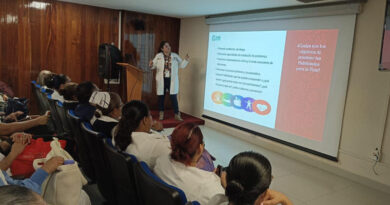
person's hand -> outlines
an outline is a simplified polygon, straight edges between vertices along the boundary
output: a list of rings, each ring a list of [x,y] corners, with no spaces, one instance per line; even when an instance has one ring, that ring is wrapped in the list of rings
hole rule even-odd
[[[29,144],[31,140],[32,136],[31,134],[24,133],[20,133],[19,131],[19,133],[15,133],[10,136],[10,137],[14,143],[16,143]]]
[[[158,131],[162,131],[163,130],[163,126],[161,122],[157,121],[154,120],[152,125],[152,129]]]
[[[149,67],[153,67],[153,60],[150,60],[149,63]]]
[[[24,113],[20,111],[16,111],[18,112],[14,112],[5,117],[4,121],[15,122],[16,122],[18,117]]]
[[[22,153],[25,148],[30,141],[31,139],[31,135],[24,133],[13,133],[15,134],[11,135],[11,138],[13,141],[14,142],[11,148],[10,154],[14,154],[12,155],[17,156],[21,153]]]
[[[186,54],[185,59],[187,61],[189,61],[190,58],[188,54]]]
[[[47,161],[43,166],[42,169],[48,173],[50,174],[54,172],[58,167],[58,166],[63,165],[64,161],[64,158],[62,157],[53,157]]]
[[[279,192],[269,189],[268,189],[266,193],[262,203],[260,204],[263,205],[275,205],[279,204],[286,205],[292,205],[292,202],[283,194]]]
[[[48,120],[48,119],[50,116],[50,111],[47,111],[45,114],[36,118],[38,120],[38,124],[40,125],[44,125],[47,124]]]

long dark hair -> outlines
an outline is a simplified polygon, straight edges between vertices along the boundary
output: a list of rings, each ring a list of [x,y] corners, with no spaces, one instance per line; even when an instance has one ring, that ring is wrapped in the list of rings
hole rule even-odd
[[[253,152],[243,152],[233,157],[226,170],[226,180],[227,184],[225,192],[225,195],[229,198],[229,202],[235,205],[240,205],[253,204],[261,194],[262,194],[269,188],[271,181],[272,177],[271,173],[272,169],[269,160],[261,154]]]
[[[93,83],[89,81],[86,81],[79,84],[76,89],[76,95],[78,100],[80,104],[85,104],[89,103],[89,100],[91,96],[94,91],[98,90],[98,89]]]
[[[136,130],[138,127],[140,123],[145,117],[149,116],[149,109],[147,105],[141,101],[135,100],[134,100],[125,104],[122,109],[122,115],[118,125],[118,128],[117,133],[114,139],[115,139],[115,143],[118,148],[122,151],[126,149],[128,145],[132,143],[132,132]]]

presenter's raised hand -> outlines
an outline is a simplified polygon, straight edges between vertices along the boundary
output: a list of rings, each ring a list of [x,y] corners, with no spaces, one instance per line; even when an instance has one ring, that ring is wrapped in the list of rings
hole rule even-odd
[[[153,67],[153,60],[150,60],[149,65],[149,67]]]
[[[189,61],[190,58],[188,54],[186,54],[185,59],[187,61]]]

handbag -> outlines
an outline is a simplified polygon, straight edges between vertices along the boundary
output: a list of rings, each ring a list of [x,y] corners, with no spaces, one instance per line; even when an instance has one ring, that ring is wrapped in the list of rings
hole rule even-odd
[[[10,167],[11,172],[13,176],[21,176],[25,178],[29,178],[35,171],[34,167],[33,166],[33,162],[35,159],[44,158],[51,150],[51,149],[50,145],[51,141],[44,141],[42,137],[37,139],[31,139],[30,144],[27,145],[21,154],[19,154],[15,160],[12,163]],[[66,145],[66,141],[64,140],[60,140],[59,142],[61,147],[65,147]]]
[[[89,198],[82,189],[83,185],[87,184],[87,181],[80,171],[76,161],[72,164],[68,164],[59,166],[55,172],[51,174],[43,183],[41,189],[42,190],[41,194],[44,199],[48,204],[55,205],[69,205],[86,204],[90,204]],[[37,169],[41,167],[40,163],[44,162],[48,160],[53,157],[58,156],[62,157],[66,160],[73,160],[69,153],[64,150],[61,146],[57,138],[53,138],[55,139],[51,142],[51,151],[47,154],[46,158],[38,159],[34,160],[34,168]]]

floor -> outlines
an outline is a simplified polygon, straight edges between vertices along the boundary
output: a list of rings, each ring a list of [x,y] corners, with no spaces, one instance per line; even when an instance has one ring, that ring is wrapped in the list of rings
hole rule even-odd
[[[231,158],[239,152],[251,150],[261,153],[269,159],[272,165],[274,178],[270,187],[285,194],[292,200],[295,205],[326,205],[330,204],[335,205],[386,205],[390,204],[390,194],[385,193],[357,183],[345,178],[337,176],[328,172],[294,160],[249,143],[201,125],[202,132],[205,138],[206,149],[217,158],[215,165],[227,166]],[[165,135],[172,132],[172,128],[164,131]]]

